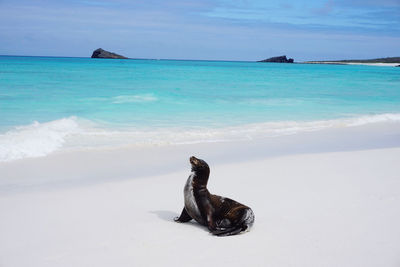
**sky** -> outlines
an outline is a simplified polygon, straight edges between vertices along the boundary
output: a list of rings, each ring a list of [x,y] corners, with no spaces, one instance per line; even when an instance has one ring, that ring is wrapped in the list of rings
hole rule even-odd
[[[400,0],[268,0],[114,0],[0,0],[0,55],[64,56],[79,57],[90,57],[93,50],[101,48],[132,58],[221,60],[259,60],[274,56],[287,55],[296,61],[342,59],[362,59],[395,56],[400,56]]]

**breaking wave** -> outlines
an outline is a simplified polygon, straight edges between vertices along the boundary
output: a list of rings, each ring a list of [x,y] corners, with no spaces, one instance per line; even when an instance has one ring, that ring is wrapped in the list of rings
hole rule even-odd
[[[0,135],[0,161],[9,161],[29,157],[37,157],[44,156],[52,152],[61,148],[65,142],[65,139],[68,135],[80,133],[80,129],[76,119],[77,118],[65,118],[45,123],[33,122],[35,123],[25,126],[19,126],[12,130]]]

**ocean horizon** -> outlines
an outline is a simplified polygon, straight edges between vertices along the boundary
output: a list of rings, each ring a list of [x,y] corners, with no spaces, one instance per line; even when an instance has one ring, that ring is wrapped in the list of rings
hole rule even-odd
[[[262,63],[247,61],[187,60],[147,59],[116,60],[64,57],[0,56],[0,162],[31,157],[44,156],[58,150],[73,149],[107,148],[136,145],[160,145],[251,140],[330,128],[347,127],[372,123],[400,121],[400,74],[398,68],[367,66]]]

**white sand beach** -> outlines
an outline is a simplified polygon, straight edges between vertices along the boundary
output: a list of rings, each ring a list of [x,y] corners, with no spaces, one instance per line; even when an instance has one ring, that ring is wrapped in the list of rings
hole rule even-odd
[[[400,181],[399,177],[400,155],[400,123],[386,123],[373,125],[326,130],[279,137],[257,142],[217,143],[148,148],[136,148],[60,153],[41,158],[19,160],[0,164],[0,266],[210,266],[387,266],[400,266]],[[188,159],[193,154],[209,162],[211,173],[208,188],[213,193],[233,198],[251,207],[256,217],[254,227],[247,233],[229,237],[216,237],[209,234],[207,229],[193,222],[183,224],[173,222],[173,218],[179,214],[183,206],[183,187],[190,170]]]

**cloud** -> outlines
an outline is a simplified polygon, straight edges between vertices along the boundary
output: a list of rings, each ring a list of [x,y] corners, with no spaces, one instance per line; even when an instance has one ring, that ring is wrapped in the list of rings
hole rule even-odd
[[[372,32],[377,30],[392,35],[397,31],[394,29],[393,24],[397,24],[400,32],[400,24],[399,22],[400,10],[396,8],[400,0],[382,0],[384,5],[376,6],[381,1],[369,0],[364,1],[352,0],[345,2],[342,0],[330,0],[324,1],[312,0],[308,1],[302,0],[292,2],[288,9],[282,6],[285,2],[273,0],[269,1],[237,1],[227,4],[223,1],[220,5],[204,14],[206,16],[230,20],[235,23],[252,24],[263,24],[270,27],[280,27],[284,25],[295,28],[302,27],[309,27],[310,31],[319,28],[326,30],[358,31]]]
[[[110,2],[93,1],[76,1],[74,2],[82,5],[91,6],[108,7],[115,7],[120,5],[118,3]]]
[[[333,0],[329,0],[325,2],[322,7],[318,8],[316,8],[312,9],[314,14],[321,15],[326,15],[330,14],[334,11],[335,5],[334,1]]]
[[[362,7],[378,7],[380,8],[385,7],[383,8],[392,7],[400,7],[400,0],[336,0],[337,3],[342,6]]]

